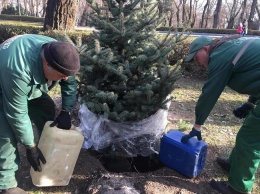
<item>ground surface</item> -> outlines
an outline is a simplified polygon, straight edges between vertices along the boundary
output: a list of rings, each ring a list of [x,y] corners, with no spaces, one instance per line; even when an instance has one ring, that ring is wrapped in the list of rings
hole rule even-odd
[[[208,144],[208,152],[205,166],[201,174],[195,178],[189,179],[169,168],[163,167],[158,170],[144,173],[132,172],[115,173],[107,171],[101,164],[99,160],[88,150],[82,149],[75,167],[73,175],[68,186],[58,187],[50,187],[40,188],[36,187],[32,184],[29,172],[30,168],[26,160],[24,149],[20,147],[21,159],[22,163],[17,175],[18,182],[20,187],[26,190],[30,193],[41,194],[51,193],[56,194],[60,193],[83,194],[88,193],[92,194],[96,193],[103,194],[138,194],[136,193],[146,194],[218,194],[209,185],[210,179],[227,180],[227,175],[216,163],[214,158],[218,155],[227,155],[230,151],[234,143],[236,132],[242,121],[233,117],[231,113],[233,108],[244,100],[244,96],[237,95],[228,90],[223,93],[218,103],[212,112],[204,129],[202,134],[203,138]],[[174,92],[175,99],[173,101],[170,108],[168,120],[170,121],[169,128],[179,128],[188,132],[193,121],[194,107],[200,91],[204,79],[200,78],[183,77],[176,83],[177,88]],[[258,194],[259,186],[259,176],[257,176],[253,194]]]

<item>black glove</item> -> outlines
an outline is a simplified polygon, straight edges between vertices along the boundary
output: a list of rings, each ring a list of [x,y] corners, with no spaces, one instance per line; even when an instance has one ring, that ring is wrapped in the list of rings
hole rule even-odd
[[[192,129],[188,135],[184,135],[181,140],[182,143],[187,143],[189,139],[195,136],[196,136],[199,141],[203,140],[202,139],[201,134],[202,133],[194,128],[192,128]]]
[[[71,120],[70,113],[66,111],[64,111],[62,110],[53,123],[50,124],[50,127],[53,127],[57,125],[58,128],[65,129],[70,129],[71,127]]]
[[[254,105],[250,103],[243,103],[242,105],[237,108],[233,110],[233,113],[236,117],[241,119],[246,117],[251,110],[254,109]]]
[[[30,148],[28,147],[27,146],[26,151],[27,159],[28,161],[35,171],[37,171],[41,172],[42,170],[40,164],[40,160],[44,165],[46,162],[46,160],[41,151],[37,146],[33,147]]]

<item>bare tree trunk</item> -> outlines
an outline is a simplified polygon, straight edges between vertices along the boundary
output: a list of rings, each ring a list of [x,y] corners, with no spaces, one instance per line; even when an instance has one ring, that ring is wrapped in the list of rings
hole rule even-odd
[[[190,22],[191,20],[193,11],[192,8],[193,8],[192,3],[193,0],[190,0],[189,11],[189,18],[188,18]]]
[[[46,10],[47,0],[42,0],[42,9],[41,13],[42,17],[45,17],[46,14]]]
[[[227,28],[230,29],[232,29],[234,27],[234,23],[235,19],[240,11],[241,9],[241,5],[239,5],[238,0],[233,0],[232,8],[230,10],[230,17],[229,19]]]
[[[24,9],[25,15],[28,15],[28,0],[24,0]]]
[[[176,7],[176,13],[177,27],[181,26],[180,25],[180,7],[182,4],[182,0],[179,0],[179,4],[176,3],[175,0],[174,1],[174,3]]]
[[[162,16],[164,12],[164,8],[162,2],[160,0],[156,1],[158,2],[158,7],[159,17],[163,17]]]
[[[257,4],[257,0],[253,0],[251,8],[249,17],[248,22],[248,28],[251,29],[253,24],[253,18],[255,14]]]
[[[7,0],[2,0],[2,8],[7,8]]]
[[[76,18],[77,2],[76,0],[48,0],[47,4],[45,20],[44,26],[44,30],[52,29],[53,31],[54,29],[61,30],[70,30],[74,29],[75,23]]]
[[[213,22],[213,28],[217,28],[219,23],[219,18],[221,10],[222,4],[222,0],[218,0],[217,3],[216,8],[213,14],[214,19]]]
[[[202,17],[200,25],[200,28],[203,28],[205,17],[206,10],[208,9],[209,4],[209,0],[207,0],[206,4],[204,6],[203,10]]]
[[[234,22],[235,18],[234,17],[230,17],[228,23],[227,29],[232,29],[234,26]]]
[[[206,10],[205,24],[204,28],[207,28],[208,27],[208,23],[210,19],[210,18],[212,7],[211,3],[212,5],[212,1],[210,0],[208,2],[207,12]]]
[[[256,9],[258,16],[259,20],[260,18],[260,11],[258,7],[256,5]]]
[[[17,0],[18,14],[20,17],[21,15],[21,5],[20,0]]]
[[[32,0],[30,0],[29,4],[29,8],[30,14],[31,16],[35,16],[34,9],[34,1]]]
[[[242,20],[247,18],[244,18],[244,13],[245,15],[246,11],[247,0],[244,0],[242,4],[241,8],[240,21],[244,21]]]
[[[182,9],[182,23],[183,25],[186,21],[186,1],[188,0],[183,0]]]
[[[39,3],[40,5],[39,0],[36,0],[36,8],[35,13],[36,17],[39,17]]]
[[[170,11],[169,18],[169,26],[170,28],[173,24],[172,23],[173,15],[173,11]]]
[[[173,1],[171,0],[170,1],[168,0],[167,1],[163,1],[165,2],[163,6],[167,7],[164,9],[164,10],[167,15],[167,19],[169,27],[171,27],[173,24],[173,17],[174,13],[175,9],[174,11]]]
[[[193,9],[192,14],[193,12],[191,20],[191,25],[190,23],[191,28],[193,28],[195,24],[196,21],[197,9],[198,0],[194,0],[194,4],[192,8]]]

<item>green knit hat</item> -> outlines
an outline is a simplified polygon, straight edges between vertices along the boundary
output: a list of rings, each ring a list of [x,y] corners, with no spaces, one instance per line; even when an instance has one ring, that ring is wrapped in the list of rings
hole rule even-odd
[[[205,46],[209,45],[212,41],[213,39],[211,37],[205,36],[201,36],[197,38],[191,43],[188,56],[187,57],[185,60],[187,62],[192,61],[194,57],[194,56],[197,52],[198,51],[204,46]]]

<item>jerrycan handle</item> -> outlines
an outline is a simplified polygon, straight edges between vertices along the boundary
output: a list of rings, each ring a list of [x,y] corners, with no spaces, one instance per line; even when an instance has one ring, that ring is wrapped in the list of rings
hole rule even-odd
[[[47,121],[46,124],[49,124],[49,127],[52,127],[63,130],[74,130],[82,134],[82,129],[79,127],[77,127],[74,125],[72,123],[70,129],[63,129],[56,126],[56,124],[52,124],[56,122],[54,121]]]

